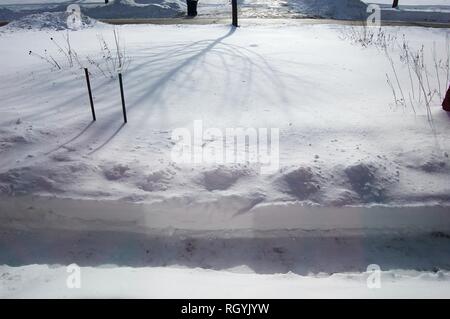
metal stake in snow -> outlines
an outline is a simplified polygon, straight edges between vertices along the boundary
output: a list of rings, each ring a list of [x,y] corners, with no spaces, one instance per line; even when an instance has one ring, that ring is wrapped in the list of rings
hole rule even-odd
[[[90,81],[89,77],[89,73],[87,68],[84,68],[85,72],[86,79],[89,96],[91,108],[92,113],[93,121],[96,121],[96,117],[95,112],[93,100],[91,89]]]
[[[121,95],[122,105],[124,121],[124,123],[127,123],[127,117],[125,103],[123,87],[122,75],[123,74],[119,73],[119,79]]]
[[[237,0],[231,0],[232,4],[232,24],[234,27],[238,27],[238,13],[237,4]]]

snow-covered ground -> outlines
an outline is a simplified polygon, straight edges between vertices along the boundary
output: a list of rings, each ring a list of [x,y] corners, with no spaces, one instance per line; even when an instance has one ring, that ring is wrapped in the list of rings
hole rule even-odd
[[[445,61],[448,29],[435,29],[388,27],[384,29],[397,39],[390,54],[406,101],[405,106],[395,105],[391,89],[386,82],[386,74],[395,82],[391,65],[382,50],[374,46],[363,48],[343,38],[354,28],[329,25],[295,25],[295,20],[279,24],[242,27],[236,30],[225,26],[125,26],[119,28],[131,63],[124,74],[129,123],[124,126],[117,80],[102,75],[94,64],[87,62],[86,55],[96,60],[100,54],[97,35],[101,34],[112,44],[112,26],[102,25],[70,33],[71,48],[77,51],[82,64],[90,67],[98,121],[92,124],[84,74],[78,67],[69,68],[53,42],[64,43],[64,31],[44,32],[7,31],[0,36],[3,71],[1,75],[2,123],[1,192],[6,195],[34,194],[85,199],[122,199],[133,202],[149,202],[175,199],[189,201],[203,199],[212,202],[224,197],[234,198],[248,209],[259,203],[298,201],[335,206],[362,204],[449,204],[449,118],[440,106],[447,81],[445,68],[440,71],[439,88],[432,57],[434,45],[437,59]],[[225,165],[202,163],[193,165],[173,162],[171,132],[177,128],[193,129],[196,120],[201,120],[203,128],[279,128],[279,169],[263,175],[257,165],[238,163]],[[437,89],[431,104],[433,129],[429,122],[423,100],[419,102],[417,82],[411,90],[408,67],[399,61],[403,33],[412,47],[419,48],[423,45],[430,87]],[[33,55],[46,53],[58,60],[65,70],[53,70],[51,65]]]
[[[0,260],[0,296],[5,297],[55,296],[120,297],[231,297],[268,297],[449,297],[450,171],[450,118],[440,105],[448,84],[449,28],[383,27],[382,31],[353,26],[308,24],[293,20],[248,20],[236,29],[223,25],[131,25],[115,27],[129,64],[123,71],[128,123],[123,124],[118,78],[108,73],[105,45],[114,53],[114,26],[92,22],[77,31],[53,30],[54,26],[42,27],[42,15],[30,20],[33,30],[17,22],[0,29],[0,52],[2,71],[0,75]],[[255,163],[178,163],[173,159],[174,129],[186,128],[190,133],[199,120],[205,128],[263,128],[280,130],[275,170],[265,172]],[[67,275],[64,265],[79,263],[86,280],[82,290],[63,289]],[[367,289],[365,269],[370,264],[381,265],[381,289]],[[410,53],[419,52],[423,81],[419,82],[405,60],[405,46]],[[93,123],[82,65],[90,70],[97,120]],[[200,152],[217,142],[218,137],[206,137]],[[68,36],[72,54],[70,58],[62,52]],[[423,90],[432,96],[427,110]],[[211,293],[213,283],[222,287]]]
[[[450,298],[449,273],[389,272],[381,272],[381,288],[368,288],[366,283],[371,273],[357,274],[334,274],[330,276],[319,275],[315,276],[301,276],[290,273],[286,274],[263,275],[247,274],[199,269],[182,269],[162,267],[148,268],[125,268],[103,267],[99,268],[85,267],[81,268],[81,287],[69,289],[66,284],[69,274],[64,267],[50,267],[43,265],[32,265],[20,267],[0,267],[0,298],[65,298],[180,298],[184,299],[207,298],[275,298],[295,299],[301,298]]]

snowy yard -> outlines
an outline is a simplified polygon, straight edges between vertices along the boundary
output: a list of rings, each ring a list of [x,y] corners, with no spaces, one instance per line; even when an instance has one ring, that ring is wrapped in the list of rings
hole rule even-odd
[[[0,182],[2,193],[8,195],[35,194],[87,199],[122,199],[134,202],[181,199],[190,201],[200,199],[215,201],[225,196],[237,197],[246,208],[251,203],[301,200],[331,206],[378,203],[387,204],[446,204],[450,199],[448,155],[450,146],[448,136],[450,124],[447,114],[441,110],[439,92],[431,100],[432,128],[424,105],[412,97],[408,68],[398,60],[400,48],[394,47],[391,53],[406,101],[404,105],[395,105],[390,87],[386,82],[386,74],[396,83],[390,64],[383,51],[374,46],[362,48],[343,38],[349,27],[328,25],[296,25],[292,21],[280,24],[245,26],[235,30],[225,26],[125,26],[118,28],[130,62],[124,73],[124,82],[129,124],[123,125],[119,86],[117,80],[103,74],[82,57],[100,55],[98,39],[100,33],[112,44],[113,27],[104,25],[70,33],[71,46],[92,72],[91,81],[98,120],[92,124],[84,73],[76,66],[69,68],[53,42],[64,44],[64,32],[5,32],[0,36],[3,67],[1,78],[2,149]],[[171,154],[173,148],[172,131],[177,128],[192,129],[195,121],[202,121],[203,128],[279,128],[279,169],[264,175],[257,166],[240,163],[226,165],[174,163]],[[438,89],[432,57],[433,46],[441,61],[446,58],[446,29],[396,28],[384,28],[396,36],[401,46],[403,33],[413,47],[424,45],[431,87]],[[63,71],[28,53],[44,54],[45,50],[60,60]],[[445,91],[445,72],[441,72],[441,92]],[[416,96],[421,92],[414,82]]]
[[[450,138],[450,116],[440,107],[449,82],[449,29],[392,26],[375,29],[334,24],[309,24],[294,20],[248,20],[237,29],[226,25],[140,25],[112,26],[91,20],[81,31],[31,30],[19,21],[0,29],[0,225],[0,297],[218,297],[262,297],[283,298],[314,297],[450,297]],[[174,158],[174,130],[183,129],[196,134],[200,123],[203,135],[200,149],[192,149],[193,155],[210,151],[222,143],[219,135],[207,135],[208,127],[223,133],[227,128],[278,131],[279,143],[269,164],[252,163],[250,147],[245,161],[177,162]],[[115,52],[114,29],[127,66],[122,69],[128,122],[124,125],[118,79],[107,53]],[[83,287],[79,290],[67,290],[65,266],[72,263],[82,265]],[[373,263],[381,266],[381,289],[368,289],[366,267]],[[93,123],[83,67],[89,68],[97,120]]]

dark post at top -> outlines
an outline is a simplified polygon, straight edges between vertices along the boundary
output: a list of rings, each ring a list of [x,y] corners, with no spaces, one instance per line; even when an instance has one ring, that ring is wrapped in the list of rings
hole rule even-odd
[[[232,0],[232,24],[234,27],[238,27],[238,13],[237,4],[237,0]]]
[[[123,113],[124,123],[127,123],[127,117],[125,103],[124,93],[123,86],[122,74],[120,73],[118,74],[119,78],[120,90],[121,95],[122,107]]]
[[[399,0],[394,0],[393,3],[392,8],[397,8],[398,6]]]
[[[93,121],[96,121],[96,118],[94,106],[92,94],[90,82],[88,69],[86,68],[84,68],[85,72],[85,74],[87,85],[89,97],[91,108],[92,115],[93,119]]]

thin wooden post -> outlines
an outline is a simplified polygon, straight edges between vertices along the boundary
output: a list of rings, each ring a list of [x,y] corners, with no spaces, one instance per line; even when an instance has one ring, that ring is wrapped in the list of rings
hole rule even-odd
[[[238,27],[238,15],[237,0],[232,0],[232,24],[234,27]]]
[[[124,123],[127,123],[127,117],[125,103],[123,87],[122,75],[123,74],[119,73],[119,79],[121,95],[122,105],[123,115],[124,119]]]
[[[397,8],[398,6],[399,0],[394,0],[393,3],[392,8]]]
[[[90,82],[88,69],[84,67],[86,79],[89,96],[91,108],[92,113],[93,121],[96,121],[96,118],[94,106],[92,94]]]

